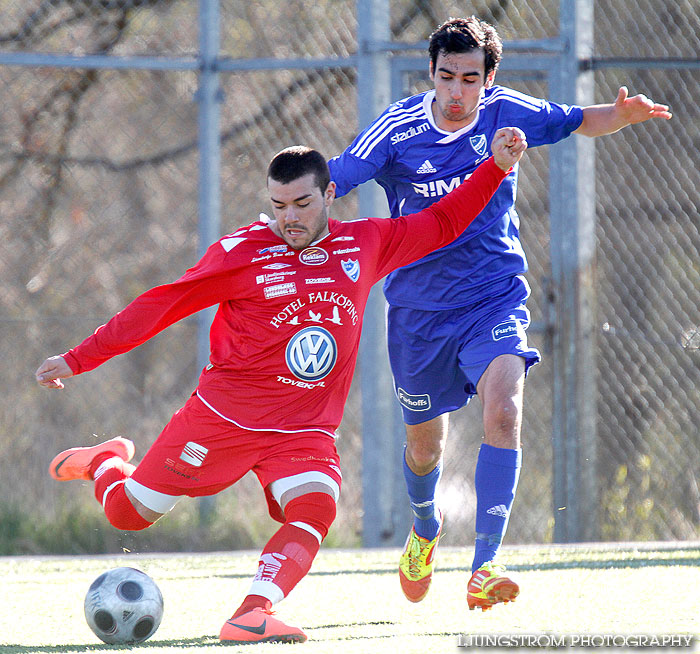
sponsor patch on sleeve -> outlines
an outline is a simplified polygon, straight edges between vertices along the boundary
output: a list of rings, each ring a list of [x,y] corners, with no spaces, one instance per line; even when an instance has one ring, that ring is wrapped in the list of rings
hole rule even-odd
[[[522,328],[520,322],[514,318],[498,324],[492,330],[492,340],[497,341],[509,337],[522,335]]]

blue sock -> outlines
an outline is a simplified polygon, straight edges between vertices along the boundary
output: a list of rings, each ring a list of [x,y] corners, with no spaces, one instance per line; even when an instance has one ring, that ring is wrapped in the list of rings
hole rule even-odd
[[[441,515],[435,504],[435,495],[442,471],[442,461],[438,462],[437,466],[426,475],[417,475],[411,470],[406,462],[404,450],[403,468],[409,497],[414,517],[414,529],[418,535],[429,540],[433,540],[439,532],[441,523]]]
[[[472,567],[472,573],[486,562],[494,559],[505,534],[517,486],[521,466],[522,450],[498,448],[483,443],[480,449],[475,471],[475,486],[477,498],[476,523],[476,535],[474,559]]]

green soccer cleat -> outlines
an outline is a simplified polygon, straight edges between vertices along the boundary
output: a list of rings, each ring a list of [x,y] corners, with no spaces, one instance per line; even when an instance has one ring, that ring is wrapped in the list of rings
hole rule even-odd
[[[399,570],[400,584],[405,597],[412,602],[419,602],[427,595],[433,574],[435,553],[440,536],[441,528],[434,540],[428,540],[418,535],[412,527],[407,540],[404,551],[400,559]]]

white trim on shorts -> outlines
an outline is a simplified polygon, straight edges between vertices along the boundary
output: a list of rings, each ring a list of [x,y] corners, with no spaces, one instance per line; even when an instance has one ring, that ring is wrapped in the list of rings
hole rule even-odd
[[[163,514],[168,513],[178,502],[184,496],[175,496],[162,493],[149,488],[129,477],[125,483],[125,488],[128,489],[133,496],[137,500],[147,508],[155,512]]]
[[[310,482],[318,482],[328,486],[332,491],[335,502],[337,503],[340,493],[340,488],[337,482],[330,476],[325,473],[318,471],[309,471],[275,480],[269,484],[270,493],[281,507],[281,498],[283,494],[289,490]]]

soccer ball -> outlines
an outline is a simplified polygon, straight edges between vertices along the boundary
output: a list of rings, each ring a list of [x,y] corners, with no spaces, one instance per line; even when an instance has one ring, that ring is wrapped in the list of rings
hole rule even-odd
[[[157,585],[147,574],[134,568],[120,567],[105,572],[93,581],[86,595],[84,606],[86,621],[95,634],[104,642],[110,644],[130,644],[144,641],[154,634],[160,624],[163,613],[163,598]]]

